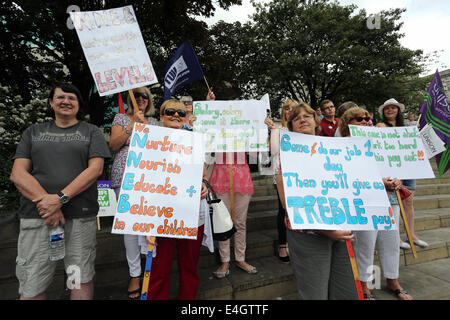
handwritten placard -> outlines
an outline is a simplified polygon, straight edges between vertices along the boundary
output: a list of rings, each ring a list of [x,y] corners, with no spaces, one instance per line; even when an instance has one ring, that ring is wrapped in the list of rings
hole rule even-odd
[[[366,141],[360,138],[338,138],[322,137],[289,132],[280,134],[280,156],[283,182],[287,211],[291,225],[295,229],[344,230],[385,230],[398,228],[398,222],[393,219],[392,212],[383,182],[374,159],[366,154],[367,150],[364,145]]]
[[[387,177],[403,179],[415,179],[434,178],[435,176],[430,164],[421,138],[420,137],[418,128],[414,126],[402,127],[393,127],[389,128],[383,127],[355,126],[349,125],[351,137],[361,137],[365,139],[365,146],[371,155],[376,161],[382,176]]]
[[[205,152],[223,152],[268,151],[268,130],[264,122],[266,117],[267,101],[265,98],[260,100],[242,100],[220,101],[195,101],[193,109],[196,119],[194,123],[194,131],[199,132],[204,134],[205,146]]]
[[[114,216],[116,211],[117,202],[115,193],[113,189],[111,189],[111,181],[108,181],[97,181],[98,201],[99,206],[99,210],[97,216],[102,217],[110,216]]]
[[[161,237],[196,239],[197,237],[200,199],[203,171],[204,156],[202,144],[194,142],[201,141],[199,134],[183,130],[179,130],[136,123],[133,130],[125,169],[121,186],[117,209],[111,233],[145,235]]]
[[[144,42],[141,33],[134,10],[131,5],[126,7],[97,11],[71,12],[70,16],[72,20],[100,96],[108,95],[151,84],[158,82]]]

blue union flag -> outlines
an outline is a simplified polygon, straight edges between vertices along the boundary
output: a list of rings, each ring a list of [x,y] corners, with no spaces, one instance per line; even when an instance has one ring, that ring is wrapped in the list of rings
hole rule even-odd
[[[436,72],[432,80],[429,88],[425,95],[424,101],[419,111],[421,115],[420,123],[419,124],[422,129],[427,123],[433,127],[436,133],[442,140],[445,143],[446,151],[436,156],[436,160],[438,167],[440,178],[450,167],[450,108],[442,83],[438,69]]]
[[[203,72],[190,42],[186,40],[177,50],[170,60],[166,67],[164,81],[164,101],[168,99],[177,91],[186,85],[202,77],[203,77]]]

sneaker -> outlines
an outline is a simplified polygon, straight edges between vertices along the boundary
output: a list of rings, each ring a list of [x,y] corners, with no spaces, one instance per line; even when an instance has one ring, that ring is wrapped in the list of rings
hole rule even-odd
[[[411,248],[411,247],[408,243],[401,241],[400,244],[400,248],[404,250],[410,250]]]

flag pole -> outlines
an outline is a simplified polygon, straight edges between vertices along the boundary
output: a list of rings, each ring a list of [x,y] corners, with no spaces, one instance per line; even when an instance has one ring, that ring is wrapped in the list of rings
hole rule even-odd
[[[360,279],[356,262],[354,251],[351,242],[351,240],[346,240],[346,243],[349,256],[353,273],[354,278],[359,300],[364,300],[364,294],[362,288]]]
[[[151,270],[153,254],[154,246],[153,244],[149,244],[148,247],[146,262],[144,271],[144,275],[142,287],[141,296],[140,300],[147,300],[149,285]],[[154,243],[155,241],[155,237],[150,237],[150,241]]]
[[[203,76],[203,77],[208,89],[209,92],[210,90],[210,88],[205,76]]]

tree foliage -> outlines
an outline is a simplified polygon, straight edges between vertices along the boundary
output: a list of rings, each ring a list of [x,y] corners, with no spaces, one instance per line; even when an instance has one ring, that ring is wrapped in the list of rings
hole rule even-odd
[[[400,31],[402,25],[399,21],[404,9],[394,9],[380,12],[381,21],[380,28],[368,28],[368,16],[364,10],[358,11],[356,6],[343,6],[337,3],[324,0],[285,0],[255,5],[257,13],[253,14],[250,56],[251,73],[249,77],[258,93],[270,92],[276,106],[284,99],[289,97],[306,101],[316,108],[322,99],[332,99],[336,105],[347,100],[353,100],[372,109],[390,97],[395,97],[399,100],[406,100],[410,92],[424,89],[425,81],[408,83],[410,79],[417,78],[423,70],[420,62],[423,58],[421,50],[413,51],[401,46],[399,40],[403,36]]]
[[[0,167],[0,210],[10,209],[18,207],[18,193],[16,189],[9,180],[9,176],[12,168],[12,158],[24,130],[33,124],[51,120],[51,116],[49,115],[47,103],[45,99],[32,99],[29,103],[25,103],[20,95],[14,95],[9,87],[0,87],[0,150],[3,150],[0,154],[0,163],[3,163]]]
[[[4,72],[0,74],[0,84],[11,86],[12,91],[22,96],[25,101],[30,101],[34,93],[49,87],[57,81],[66,80],[75,84],[87,100],[89,108],[87,112],[91,115],[92,122],[99,125],[113,121],[104,116],[107,108],[115,104],[115,97],[101,98],[94,90],[95,86],[75,30],[68,27],[67,22],[69,16],[67,12],[70,6],[75,5],[82,11],[104,10],[132,4],[135,12],[158,78],[162,80],[165,66],[169,57],[181,43],[189,39],[199,47],[207,43],[208,35],[207,24],[195,19],[195,15],[212,16],[216,5],[225,9],[234,4],[241,4],[241,0],[198,0],[194,1],[174,0],[143,0],[130,2],[115,0],[85,0],[81,1],[57,0],[34,1],[28,0],[2,1],[0,16],[2,20],[0,46],[3,54],[0,58],[0,64]]]

